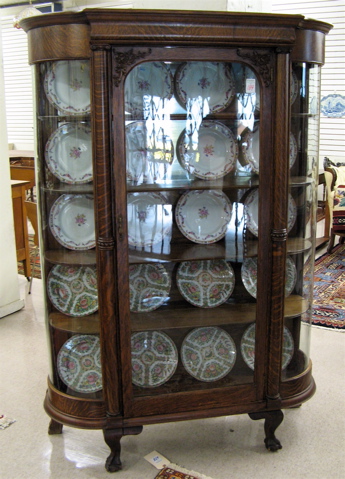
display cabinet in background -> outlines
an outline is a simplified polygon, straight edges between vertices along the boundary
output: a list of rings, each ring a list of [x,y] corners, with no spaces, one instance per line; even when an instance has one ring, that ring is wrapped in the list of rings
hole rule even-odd
[[[332,26],[297,15],[106,10],[89,10],[78,13],[55,14],[23,20],[22,25],[28,34],[30,62],[35,67],[36,87],[38,192],[41,222],[42,265],[51,366],[45,408],[51,419],[49,433],[62,433],[62,425],[102,430],[111,453],[106,462],[107,471],[120,470],[120,439],[124,435],[141,433],[142,426],[157,423],[247,413],[253,419],[265,419],[265,445],[272,452],[282,447],[274,432],[283,419],[282,409],[298,406],[315,391],[309,354],[312,305],[319,125],[320,68],[324,61],[324,38]]]

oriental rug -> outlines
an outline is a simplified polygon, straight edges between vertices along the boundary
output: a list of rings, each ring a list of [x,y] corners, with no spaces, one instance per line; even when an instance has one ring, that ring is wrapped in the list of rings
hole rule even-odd
[[[314,274],[314,298],[312,324],[318,326],[345,331],[345,245],[339,245],[329,254],[325,254],[316,260]]]
[[[174,464],[170,464],[159,472],[155,479],[213,479],[200,473],[198,473],[193,471],[189,471]]]
[[[33,238],[34,236],[33,234],[29,234],[29,244],[30,260],[32,273],[34,278],[36,278],[40,279],[41,277],[41,270],[40,257],[39,252],[35,246]],[[19,274],[24,275],[24,271],[23,264],[22,262],[18,262],[18,272]],[[34,263],[35,261],[35,268],[33,268]]]

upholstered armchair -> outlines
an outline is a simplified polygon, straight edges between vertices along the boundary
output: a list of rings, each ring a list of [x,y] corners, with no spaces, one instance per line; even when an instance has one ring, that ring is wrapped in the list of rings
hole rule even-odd
[[[324,158],[324,163],[326,190],[326,196],[327,200],[326,205],[326,225],[329,224],[330,228],[330,238],[327,250],[330,253],[333,249],[336,236],[340,236],[340,243],[343,243],[345,239],[345,163],[332,163],[328,158]]]

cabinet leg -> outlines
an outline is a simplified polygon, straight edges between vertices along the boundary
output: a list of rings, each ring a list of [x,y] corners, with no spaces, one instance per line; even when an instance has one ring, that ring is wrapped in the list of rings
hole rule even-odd
[[[254,420],[265,419],[264,427],[266,436],[264,441],[267,449],[270,451],[274,452],[282,448],[280,441],[276,438],[274,433],[278,427],[282,422],[284,418],[284,413],[280,410],[273,411],[269,411],[254,413],[249,413],[249,417]]]
[[[50,435],[61,434],[62,432],[63,426],[64,425],[58,422],[53,419],[52,418],[49,424],[48,431],[49,436]]]
[[[143,428],[140,425],[139,427],[125,428],[111,429],[107,429],[103,430],[104,439],[106,443],[109,447],[111,452],[106,461],[105,467],[108,472],[116,472],[122,469],[122,465],[120,457],[121,451],[121,446],[120,442],[122,437],[126,435],[135,435],[141,433]]]

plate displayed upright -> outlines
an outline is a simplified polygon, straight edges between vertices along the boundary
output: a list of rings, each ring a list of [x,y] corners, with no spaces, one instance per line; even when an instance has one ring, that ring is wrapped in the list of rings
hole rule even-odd
[[[82,317],[93,313],[98,310],[97,274],[95,266],[82,266],[62,265],[58,264],[53,266],[48,275],[47,282],[47,293],[54,307],[64,314],[76,317]]]
[[[92,169],[92,146],[91,131],[90,127],[82,123],[68,123],[62,125],[53,132],[46,145],[45,152],[45,158],[47,165],[50,170],[60,181],[70,184],[82,184],[90,182],[93,178]]]
[[[152,311],[160,307],[165,301],[169,294],[171,283],[170,277],[167,271],[162,264],[156,263],[158,264],[134,264],[129,266],[130,305],[130,310],[133,312],[147,312]]]
[[[238,155],[238,148],[237,143],[231,130],[221,123],[216,121],[203,121],[197,133],[189,136],[186,129],[181,133],[177,143],[177,152],[178,158],[182,166],[190,173],[201,179],[209,180],[213,180],[224,176],[234,169]]]
[[[162,62],[149,62],[142,63],[134,68],[127,77],[125,84],[125,107],[126,111],[131,113],[133,118],[138,119],[146,119],[148,116],[153,119],[156,113],[160,113],[162,108],[164,108],[164,100],[168,100],[172,97],[173,91],[173,78],[166,64]]]
[[[172,377],[176,370],[178,362],[178,354],[177,349],[174,343],[167,334],[157,331],[143,331],[132,334],[131,340],[132,362],[132,383],[141,387],[156,387],[160,386],[166,382]]]
[[[187,110],[192,109],[192,105],[196,102],[199,103],[203,113],[202,118],[210,113],[220,112],[226,109],[233,99],[235,95],[235,83],[231,69],[228,64],[220,62],[192,62],[183,63],[177,70],[175,76],[175,88],[177,99]]]
[[[102,377],[100,351],[100,341],[98,336],[92,335],[75,335],[68,339],[61,348],[57,357],[57,369],[60,377],[64,384],[74,391],[81,393],[94,393],[102,389]]]
[[[136,121],[126,125],[126,159],[127,179],[136,183],[153,183],[164,177],[174,158],[174,146],[172,140],[165,132],[163,127],[158,123],[153,122],[149,125],[143,121]]]
[[[250,164],[254,173],[259,174],[260,156],[260,129],[258,125],[253,131],[247,128],[244,131],[241,136],[240,147],[240,152],[242,156],[244,163]],[[291,168],[295,162],[297,155],[297,143],[294,135],[290,132],[289,143],[289,167]]]
[[[236,347],[234,341],[228,333],[219,327],[201,327],[193,330],[186,336],[182,344],[181,351],[182,362],[187,372],[199,381],[210,382],[219,380],[228,374],[234,366],[236,359]]]
[[[250,369],[254,370],[255,358],[255,322],[247,328],[242,337],[241,342],[241,353],[244,360],[247,365]],[[282,369],[286,368],[290,362],[292,358],[294,350],[294,343],[293,338],[288,328],[284,326],[283,333],[283,340],[282,363]]]
[[[225,236],[231,217],[232,205],[229,199],[222,191],[216,190],[192,190],[185,193],[180,197],[176,206],[175,215],[177,225],[184,236],[195,243],[204,244],[210,244],[218,241]]]
[[[189,302],[195,306],[206,308],[212,308],[221,305],[229,298],[233,291],[235,284],[235,275],[231,265],[224,260],[200,260],[194,261],[182,262],[178,268],[176,278],[178,288],[183,297]]]
[[[90,113],[90,68],[89,61],[85,60],[72,60],[70,61],[60,61],[54,62],[47,72],[45,77],[44,86],[45,92],[48,99],[51,104],[62,113],[71,115],[82,114],[86,114]]]
[[[49,225],[52,233],[56,240],[63,246],[72,250],[87,250],[95,247],[95,234],[94,211],[94,200],[92,195],[70,194],[64,194],[59,197],[52,206],[49,217]]]
[[[257,270],[258,266],[257,261],[257,257],[253,258],[246,258],[243,262],[241,270],[241,275],[242,281],[247,291],[255,298],[257,297]],[[297,279],[297,272],[295,264],[292,259],[289,255],[286,259],[286,270],[285,293],[285,297],[289,296],[292,292],[295,286]]]
[[[127,198],[128,236],[128,241],[131,246],[140,247],[153,245],[162,241],[166,235],[170,233],[172,226],[172,206],[162,193],[150,193],[146,192],[144,193],[128,193]]]
[[[244,203],[246,218],[246,223],[249,230],[253,235],[258,236],[258,227],[259,229],[258,218],[259,195],[257,187],[256,189],[252,189],[246,197]],[[290,232],[294,225],[296,220],[297,212],[297,207],[295,202],[290,193],[289,192],[288,201],[288,226],[287,231]]]

